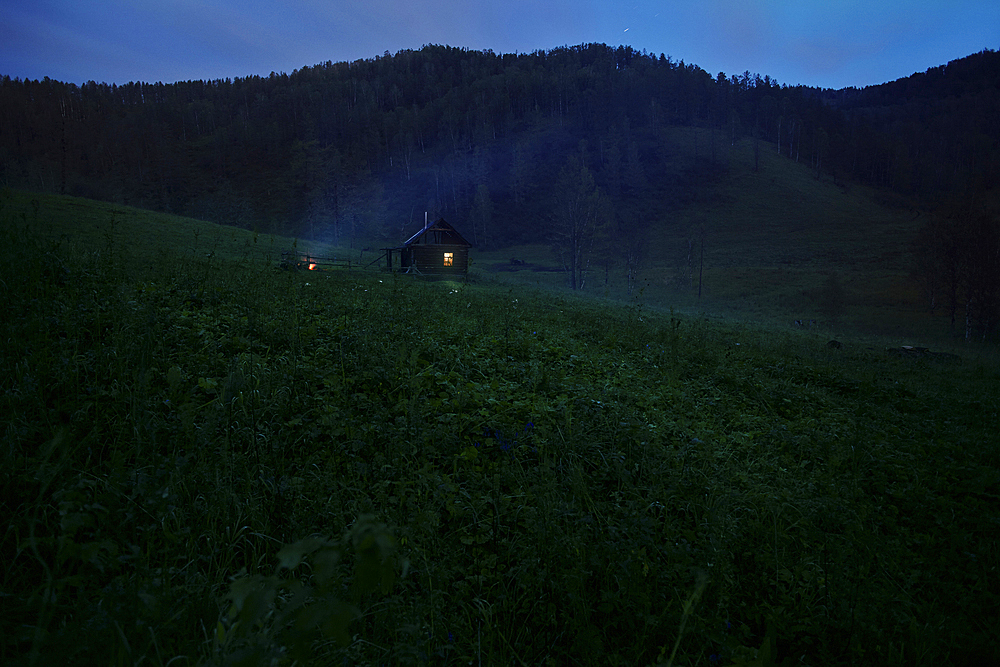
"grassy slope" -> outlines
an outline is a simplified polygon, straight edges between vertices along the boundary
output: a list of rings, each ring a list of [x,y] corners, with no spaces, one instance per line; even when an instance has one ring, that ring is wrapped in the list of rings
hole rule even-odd
[[[278,260],[285,251],[330,256],[350,252],[345,249],[335,249],[326,244],[271,235],[263,235],[247,230],[115,204],[73,197],[42,194],[5,189],[0,197],[0,211],[5,226],[14,229],[29,228],[33,236],[76,252],[92,254],[95,260],[131,265],[154,263],[166,257],[175,262],[212,257],[225,260]],[[366,254],[365,261],[375,258]]]
[[[774,144],[761,143],[760,171],[753,171],[753,143],[746,139],[734,147],[718,146],[718,157],[729,169],[716,185],[696,194],[694,201],[655,224],[640,284],[644,287],[641,299],[648,306],[694,312],[707,312],[787,327],[796,319],[818,320],[826,336],[852,337],[871,345],[877,336],[882,344],[934,345],[946,350],[952,347],[943,317],[931,318],[910,276],[910,244],[923,220],[915,211],[866,187],[837,185],[826,173],[820,180],[807,165],[777,155]],[[554,267],[553,255],[542,245],[478,254],[481,266],[502,265],[512,256]],[[623,299],[622,267],[611,268],[609,286],[605,286],[603,267],[598,263],[590,278],[591,293]],[[560,274],[505,270],[493,275],[526,283],[562,287]],[[706,152],[707,132],[701,131],[696,141],[690,130],[672,129],[679,152]],[[697,299],[699,250],[703,232],[705,247],[702,299]],[[843,291],[839,301],[828,296],[832,277]],[[693,242],[694,255],[689,259],[689,242]]]
[[[808,167],[775,155],[772,144],[762,144],[759,172],[752,171],[752,146],[746,141],[731,156],[730,174],[706,213],[692,212],[687,216],[702,216],[706,232],[706,294],[713,299],[734,303],[749,315],[823,319],[830,326],[874,333],[904,333],[911,322],[900,319],[925,309],[908,283],[910,267],[909,246],[919,224],[910,210],[902,210],[879,202],[877,193],[859,186],[840,187],[826,176],[818,181]],[[819,295],[828,277],[837,275],[845,291],[841,312],[831,312]]]
[[[3,512],[12,518],[0,544],[3,562],[0,663],[88,662],[211,663],[282,656],[282,647],[307,649],[308,662],[329,663],[641,664],[674,663],[770,664],[765,655],[811,664],[985,664],[996,658],[999,462],[997,444],[1000,375],[994,361],[970,355],[958,366],[895,359],[854,347],[832,351],[800,332],[662,313],[502,285],[419,281],[371,272],[282,272],[252,253],[253,235],[195,223],[171,240],[169,219],[73,200],[4,198],[1,231],[7,313],[2,332]],[[127,258],[110,230],[113,211],[117,229],[163,227],[168,239],[130,233]],[[51,236],[90,219],[94,231],[79,237],[84,253]],[[312,587],[310,597],[294,597],[281,580],[289,576]],[[213,238],[215,256],[197,249]]]

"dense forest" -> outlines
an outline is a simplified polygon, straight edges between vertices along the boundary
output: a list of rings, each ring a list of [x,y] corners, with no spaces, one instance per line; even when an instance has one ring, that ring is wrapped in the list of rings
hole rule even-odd
[[[0,79],[0,177],[5,185],[121,202],[240,226],[336,240],[398,239],[395,230],[428,212],[447,217],[481,242],[505,244],[535,236],[548,216],[560,173],[572,159],[581,160],[616,211],[624,205],[663,206],[675,201],[689,179],[701,179],[725,168],[718,146],[750,136],[791,159],[809,163],[818,173],[889,188],[904,194],[941,199],[995,182],[1000,160],[1000,54],[988,50],[891,84],[839,91],[783,86],[766,75],[711,75],[695,65],[623,47],[589,44],[524,54],[503,55],[436,45],[355,62],[327,63],[265,78],[117,85]],[[678,163],[667,129],[678,125],[704,129],[702,151]]]

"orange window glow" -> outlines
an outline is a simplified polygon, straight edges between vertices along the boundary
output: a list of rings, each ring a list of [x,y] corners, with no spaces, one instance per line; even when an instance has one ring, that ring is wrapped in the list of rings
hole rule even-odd
[[[444,255],[444,266],[449,267],[453,266],[453,253],[445,252]]]

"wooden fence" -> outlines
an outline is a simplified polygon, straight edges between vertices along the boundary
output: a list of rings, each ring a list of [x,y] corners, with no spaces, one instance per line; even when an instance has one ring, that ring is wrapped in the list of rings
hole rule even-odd
[[[364,265],[358,261],[353,261],[349,258],[345,257],[327,257],[317,256],[305,253],[282,252],[282,266],[305,270],[316,270],[325,271],[340,268],[344,268],[349,270],[354,269],[364,268]]]

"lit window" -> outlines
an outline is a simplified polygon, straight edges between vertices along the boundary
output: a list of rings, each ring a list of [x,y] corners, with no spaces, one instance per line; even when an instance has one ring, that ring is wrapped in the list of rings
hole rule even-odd
[[[453,253],[445,252],[444,255],[444,266],[449,267],[453,266]]]

